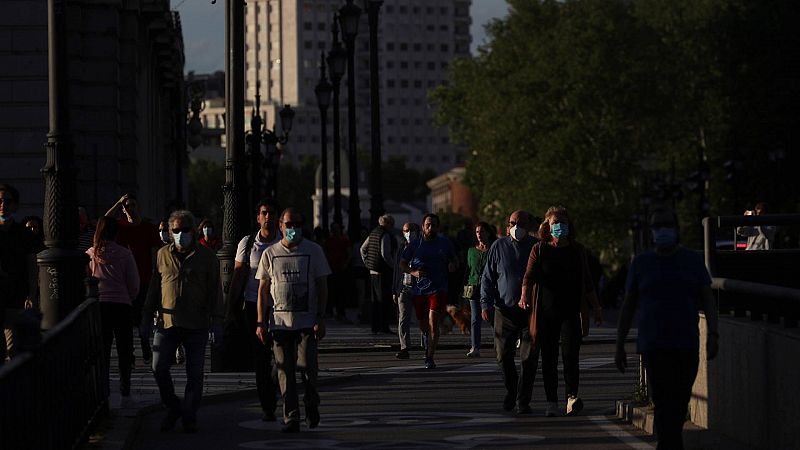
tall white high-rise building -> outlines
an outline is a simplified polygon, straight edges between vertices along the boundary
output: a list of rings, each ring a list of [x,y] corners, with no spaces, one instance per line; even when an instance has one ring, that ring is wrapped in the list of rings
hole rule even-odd
[[[380,12],[379,41],[382,156],[384,160],[397,156],[405,158],[409,166],[443,172],[463,162],[463,149],[449,143],[447,129],[434,125],[428,99],[429,91],[447,80],[447,66],[454,57],[468,57],[470,44],[470,0],[385,0]],[[319,80],[320,55],[331,48],[333,15],[346,1],[339,0],[248,0],[246,16],[246,99],[249,109],[253,107],[258,86],[261,98],[261,110],[267,117],[267,125],[272,128],[283,103],[296,107],[296,115],[289,143],[284,148],[283,161],[295,163],[305,157],[320,155],[321,141],[320,118],[313,89]],[[360,154],[368,158],[370,148],[369,57],[367,13],[363,10],[356,45],[355,65],[356,70],[357,146]],[[341,149],[347,150],[347,76],[341,82]],[[328,152],[332,151],[332,108],[328,108]],[[365,159],[360,158],[360,170],[368,169]],[[363,8],[363,0],[354,3]]]

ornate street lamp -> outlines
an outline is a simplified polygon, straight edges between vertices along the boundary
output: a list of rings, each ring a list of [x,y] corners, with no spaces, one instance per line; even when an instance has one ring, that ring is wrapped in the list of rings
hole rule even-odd
[[[240,0],[225,0],[225,39],[226,47],[225,70],[225,135],[226,139],[225,156],[225,181],[222,187],[223,197],[223,247],[218,251],[220,278],[226,305],[231,301],[229,297],[237,245],[240,238],[249,231],[248,227],[249,219],[248,208],[243,204],[247,197],[242,188],[246,177],[243,165],[245,137],[244,122],[244,82],[245,78],[244,65],[244,2]],[[215,372],[229,370],[230,361],[226,361],[220,347],[212,346],[211,370]]]
[[[342,46],[339,40],[339,19],[337,13],[334,17],[332,29],[333,38],[331,51],[328,53],[327,60],[332,83],[333,93],[333,146],[334,158],[333,162],[334,166],[334,203],[333,222],[343,224],[341,208],[341,154],[340,121],[340,83],[346,69],[347,57],[347,53]]]
[[[351,241],[356,242],[359,237],[360,229],[360,213],[359,190],[356,137],[355,98],[355,70],[354,63],[355,39],[358,33],[358,26],[361,13],[361,8],[353,4],[353,0],[347,0],[347,2],[340,10],[341,24],[347,51],[348,97],[348,133],[349,187],[349,211],[348,230]]]
[[[326,77],[325,62],[325,55],[323,51],[321,55],[320,75],[320,79],[315,88],[315,93],[320,113],[321,125],[321,171],[320,181],[321,187],[321,216],[322,227],[324,231],[328,231],[328,177],[327,154],[327,110],[330,104],[333,87]]]
[[[295,114],[294,110],[286,103],[279,113],[281,123],[282,133],[278,134],[276,131],[276,126],[273,126],[273,130],[265,129],[261,132],[261,140],[265,146],[265,153],[264,166],[266,170],[266,189],[265,196],[273,198],[277,198],[277,171],[281,156],[281,152],[278,144],[283,145],[287,143],[292,127]]]
[[[65,4],[55,0],[48,0],[48,70],[49,92],[49,129],[46,146],[46,163],[42,170],[45,183],[44,210],[44,232],[46,249],[37,255],[41,296],[41,307],[43,315],[41,326],[42,330],[49,330],[85,299],[85,290],[83,283],[88,257],[76,249],[78,238],[78,213],[75,182],[77,170],[74,165],[73,146],[70,134],[69,110],[69,73],[66,33],[67,25]]]
[[[371,163],[372,167],[370,181],[370,226],[377,226],[379,217],[383,214],[382,182],[380,124],[379,64],[378,59],[378,24],[379,12],[384,0],[364,0],[365,8],[368,13],[369,24],[370,74],[370,97],[371,119]]]

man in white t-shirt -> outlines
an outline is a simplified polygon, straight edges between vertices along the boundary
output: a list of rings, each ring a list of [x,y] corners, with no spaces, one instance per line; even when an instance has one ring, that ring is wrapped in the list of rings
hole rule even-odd
[[[243,307],[245,318],[247,336],[251,341],[253,351],[257,390],[261,407],[263,412],[262,421],[275,421],[276,393],[277,388],[272,376],[272,344],[270,336],[263,342],[254,334],[259,320],[257,305],[259,281],[255,276],[262,254],[266,248],[280,241],[281,237],[276,225],[280,210],[276,201],[266,198],[260,201],[256,208],[257,214],[256,220],[259,225],[259,230],[242,238],[238,245],[235,260],[232,291],[237,294],[230,297],[237,299],[243,298]]]
[[[262,255],[256,275],[260,281],[258,293],[258,316],[261,320],[256,332],[263,343],[268,342],[268,334],[272,334],[274,352],[283,402],[284,424],[283,432],[298,432],[300,419],[295,370],[302,369],[305,385],[304,404],[308,428],[315,428],[319,423],[319,396],[317,391],[318,353],[318,343],[325,335],[324,313],[327,300],[327,285],[326,278],[331,272],[323,250],[319,245],[302,237],[303,215],[290,207],[281,214],[280,229],[283,237],[280,242],[267,248]]]

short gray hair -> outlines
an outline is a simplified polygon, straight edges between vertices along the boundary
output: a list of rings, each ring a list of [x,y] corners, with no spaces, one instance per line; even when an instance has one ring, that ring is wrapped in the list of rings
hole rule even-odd
[[[183,219],[183,221],[187,221],[189,226],[194,229],[196,221],[195,217],[190,211],[186,210],[176,210],[171,213],[168,219],[168,224],[171,228],[174,221],[178,219]]]
[[[395,222],[394,217],[389,214],[385,214],[380,216],[378,220],[378,224],[381,226],[385,226],[389,225],[394,226]]]

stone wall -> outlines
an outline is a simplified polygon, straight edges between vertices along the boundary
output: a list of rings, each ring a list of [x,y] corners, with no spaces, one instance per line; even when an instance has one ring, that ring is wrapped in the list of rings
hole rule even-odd
[[[169,10],[169,0],[70,0],[67,9],[67,29],[70,89],[69,115],[75,162],[78,169],[77,190],[78,203],[86,205],[91,216],[102,215],[124,192],[137,192],[145,215],[157,218],[164,213],[168,203],[175,198],[177,188],[174,180],[180,151],[184,149],[182,130],[186,115],[183,99],[183,46],[179,20]],[[45,164],[45,145],[48,129],[47,4],[46,0],[10,0],[3,2],[3,13],[0,17],[0,112],[0,182],[13,183],[21,192],[20,217],[28,214],[43,215],[44,183],[40,170]]]
[[[746,318],[720,317],[720,350],[717,359],[705,362],[705,348],[706,326],[705,319],[701,318],[701,340],[700,369],[694,386],[690,408],[691,420],[696,424],[710,429],[755,448],[789,449],[800,447],[800,384],[800,329],[786,329],[779,325],[752,321]]]

